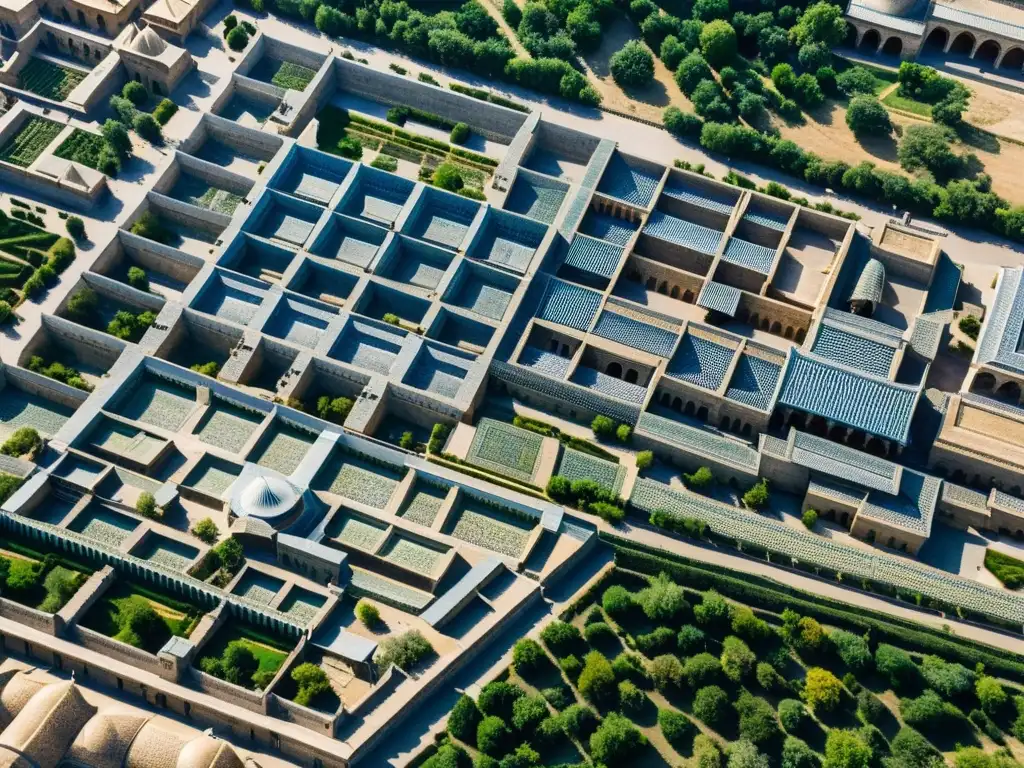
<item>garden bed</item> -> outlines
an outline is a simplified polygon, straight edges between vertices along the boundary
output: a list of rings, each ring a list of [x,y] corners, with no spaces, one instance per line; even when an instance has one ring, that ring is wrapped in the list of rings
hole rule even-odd
[[[21,167],[28,167],[39,157],[46,148],[57,136],[63,128],[61,124],[49,119],[33,115],[25,120],[18,131],[0,150],[0,159]]]
[[[198,665],[202,670],[251,690],[257,688],[257,680],[269,684],[294,648],[295,643],[282,637],[261,631],[239,621],[230,621],[222,627],[202,650]],[[229,670],[217,670],[211,666],[207,659],[221,659],[228,647],[236,643],[251,652],[258,665],[253,677],[233,679]],[[226,674],[217,675],[218,671]]]
[[[100,152],[107,146],[107,142],[102,136],[75,128],[71,134],[62,142],[54,152],[55,156],[82,164],[93,169],[98,169]]]
[[[197,605],[166,594],[147,585],[118,580],[88,611],[82,620],[83,626],[115,639],[151,653],[159,651],[171,636],[188,637],[194,630],[205,611]],[[136,618],[136,612],[147,615],[145,619]],[[138,608],[143,605],[149,607],[153,613]]]
[[[0,542],[0,560],[4,565],[6,576],[2,584],[2,597],[47,613],[54,613],[64,606],[85,582],[93,571],[90,567],[56,553],[44,553],[21,543],[8,540]]]
[[[474,545],[494,551],[511,558],[518,559],[522,557],[531,533],[538,521],[529,521],[509,511],[505,511],[492,507],[472,498],[464,496],[457,509],[453,510],[445,531],[449,535]]]
[[[74,88],[83,81],[87,73],[35,57],[31,57],[28,62],[21,70],[18,75],[18,87],[54,101],[63,102]]]

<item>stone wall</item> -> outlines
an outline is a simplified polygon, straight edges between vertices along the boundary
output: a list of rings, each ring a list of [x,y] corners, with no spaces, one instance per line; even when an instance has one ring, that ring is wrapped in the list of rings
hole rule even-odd
[[[138,310],[148,310],[158,314],[166,301],[159,295],[137,289],[131,286],[103,275],[91,272],[85,272],[82,277],[86,283],[99,294],[116,302],[126,304],[131,308]]]
[[[55,614],[50,614],[21,604],[9,599],[0,597],[0,615],[54,636],[62,634],[64,625],[63,620]]]
[[[88,393],[28,370],[7,365],[4,370],[7,384],[23,391],[50,401],[59,403],[71,408],[76,408],[88,398]]]
[[[28,358],[45,350],[45,346],[50,343],[72,350],[75,356],[85,363],[108,371],[129,343],[102,332],[91,329],[55,315],[43,315],[41,330],[26,347],[18,363],[27,364]]]
[[[186,227],[195,228],[218,236],[231,224],[231,217],[215,211],[203,209],[171,198],[154,191],[150,191],[147,196],[147,200],[150,205],[155,207],[161,216]]]
[[[162,669],[157,656],[113,639],[80,625],[76,625],[73,630],[72,636],[74,640],[84,647],[126,664],[143,669],[148,672],[159,675]]]
[[[263,693],[249,690],[222,680],[193,667],[190,671],[192,679],[197,688],[204,692],[233,703],[248,710],[262,714],[267,714],[267,696]]]
[[[337,716],[333,714],[328,714],[300,705],[281,696],[270,694],[271,710],[281,719],[301,725],[312,730],[324,732],[333,736]]]
[[[212,139],[268,162],[284,144],[284,140],[275,134],[250,129],[211,113],[205,113],[198,129],[179,146],[180,151],[195,155],[206,140]]]
[[[878,246],[872,243],[870,250],[872,256],[882,262],[889,274],[905,277],[917,282],[926,288],[930,283],[935,263],[896,253]]]
[[[161,273],[186,284],[194,279],[205,262],[200,258],[175,248],[120,230],[118,235],[123,251],[142,267]],[[94,266],[94,271],[102,271],[98,267]]]
[[[58,613],[61,620],[68,626],[75,626],[116,579],[116,572],[110,565],[106,565],[101,569],[93,573],[68,602]]]

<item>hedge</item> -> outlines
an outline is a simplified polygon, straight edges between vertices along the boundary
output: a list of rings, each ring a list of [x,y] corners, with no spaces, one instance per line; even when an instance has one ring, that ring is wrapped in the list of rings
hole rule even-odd
[[[859,633],[870,631],[872,643],[886,642],[902,646],[923,654],[934,653],[973,668],[979,662],[984,663],[987,672],[1024,682],[1024,664],[1018,655],[1005,650],[964,639],[953,640],[948,636],[919,624],[880,614],[872,610],[812,595],[773,580],[691,560],[678,555],[661,552],[654,554],[642,546],[602,531],[599,535],[613,546],[616,564],[621,567],[649,574],[664,572],[692,589],[704,590],[713,588],[725,596],[740,602],[778,613],[787,608],[830,624],[843,627]]]

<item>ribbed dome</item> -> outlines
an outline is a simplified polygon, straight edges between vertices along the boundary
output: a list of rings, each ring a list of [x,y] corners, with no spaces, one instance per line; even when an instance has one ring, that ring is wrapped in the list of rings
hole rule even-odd
[[[78,732],[95,713],[96,709],[86,701],[73,681],[48,684],[36,693],[0,736],[0,745],[14,749],[39,768],[55,768],[73,741]]]
[[[226,742],[204,735],[188,742],[178,757],[176,768],[243,768],[243,763],[231,745]]]
[[[251,480],[240,496],[241,513],[248,516],[267,519],[276,517],[292,509],[298,499],[296,492],[286,480],[275,476],[259,476]]]
[[[130,46],[131,50],[142,55],[153,57],[158,57],[166,50],[167,44],[152,28],[147,26],[133,41]]]
[[[46,683],[32,678],[24,671],[16,671],[4,682],[0,697],[0,727],[6,727],[40,689],[44,687]]]
[[[66,758],[93,768],[121,768],[132,741],[148,717],[129,713],[109,713],[101,712],[90,719],[76,737]]]
[[[881,262],[876,259],[871,259],[865,266],[858,279],[850,298],[850,302],[869,302],[874,306],[881,301],[884,289],[886,277],[885,269]]]

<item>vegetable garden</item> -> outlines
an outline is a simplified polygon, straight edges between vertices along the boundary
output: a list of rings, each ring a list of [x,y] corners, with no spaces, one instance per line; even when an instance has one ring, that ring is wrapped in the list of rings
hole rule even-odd
[[[85,72],[63,66],[35,57],[31,57],[28,62],[20,71],[18,77],[18,87],[55,101],[63,102],[70,93],[86,76]]]
[[[39,157],[46,148],[57,136],[63,128],[61,124],[43,117],[33,115],[27,118],[15,135],[0,149],[0,159],[22,167],[28,167]]]
[[[99,165],[100,153],[108,145],[106,139],[99,135],[76,128],[59,146],[53,154],[58,157],[80,163],[92,169],[98,169]]]

